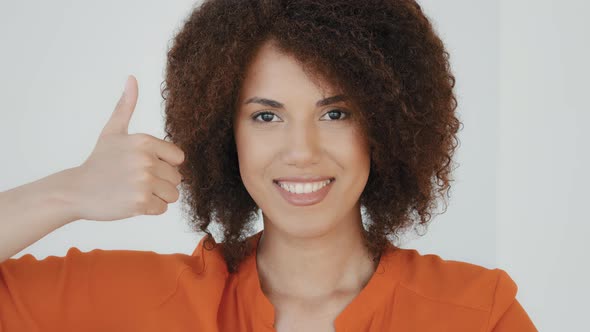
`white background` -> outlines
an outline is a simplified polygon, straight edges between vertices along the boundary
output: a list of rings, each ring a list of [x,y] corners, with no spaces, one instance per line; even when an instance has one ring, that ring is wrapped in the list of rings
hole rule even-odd
[[[443,257],[506,270],[519,286],[517,297],[541,331],[579,331],[584,327],[590,295],[588,258],[590,229],[586,208],[588,204],[589,133],[581,131],[590,124],[588,97],[590,71],[589,22],[590,3],[580,0],[522,0],[516,1],[424,0],[419,1],[449,50],[457,84],[458,111],[465,128],[459,133],[461,143],[455,159],[459,164],[451,191],[450,204],[445,214],[435,217],[428,233],[421,238],[407,237],[402,245]],[[163,139],[163,108],[159,86],[163,79],[166,51],[175,32],[196,3],[192,1],[55,1],[0,2],[0,168],[0,190],[4,191],[79,164],[89,155],[121,92],[127,75],[134,74],[139,81],[139,99],[128,133],[144,132]],[[192,253],[201,235],[192,233],[183,218],[177,201],[164,215],[135,217],[111,223],[80,221],[62,227],[17,254],[13,259],[29,253],[40,259],[53,255],[63,256],[72,245],[88,252],[94,248],[148,250],[164,253]]]

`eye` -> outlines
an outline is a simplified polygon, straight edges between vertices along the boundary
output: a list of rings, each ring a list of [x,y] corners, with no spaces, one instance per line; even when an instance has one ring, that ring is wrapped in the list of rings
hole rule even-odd
[[[271,121],[273,116],[277,116],[273,113],[268,111],[262,111],[252,116],[252,118],[255,122],[277,122],[275,121]],[[264,120],[261,121],[258,121],[257,118],[261,117],[259,116],[263,116],[260,118]]]
[[[348,119],[350,113],[340,109],[332,109],[325,114],[328,115],[331,120],[341,120]],[[344,115],[344,118],[341,118],[342,115]]]
[[[273,122],[277,122],[271,120],[277,115],[272,112],[267,111],[263,111],[257,113],[252,116],[252,120],[256,122],[267,122],[265,123]],[[350,113],[346,111],[339,109],[333,109],[324,114],[332,120],[344,120],[349,118]],[[259,121],[258,119],[259,118],[263,121]]]

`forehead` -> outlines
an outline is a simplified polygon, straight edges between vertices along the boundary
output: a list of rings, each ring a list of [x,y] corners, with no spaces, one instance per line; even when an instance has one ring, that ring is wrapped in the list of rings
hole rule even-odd
[[[261,46],[246,70],[245,77],[240,90],[241,100],[252,97],[253,95],[263,93],[267,95],[282,96],[289,96],[293,98],[314,98],[331,96],[337,92],[328,82],[319,78],[311,77],[304,69],[297,59],[291,55],[283,53],[272,44],[267,42]]]

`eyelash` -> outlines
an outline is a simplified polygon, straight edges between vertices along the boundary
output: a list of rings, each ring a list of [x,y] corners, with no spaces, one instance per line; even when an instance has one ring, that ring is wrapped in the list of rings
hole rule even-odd
[[[327,121],[343,121],[347,120],[350,116],[350,112],[345,111],[341,109],[335,108],[336,109],[332,109],[323,115],[328,114],[335,111],[343,114],[346,116],[342,119],[330,120]],[[254,122],[265,123],[271,123],[276,121],[259,121],[255,118],[257,118],[261,115],[266,114],[271,114],[276,116],[276,114],[272,112],[268,111],[262,111],[252,115],[252,119]]]

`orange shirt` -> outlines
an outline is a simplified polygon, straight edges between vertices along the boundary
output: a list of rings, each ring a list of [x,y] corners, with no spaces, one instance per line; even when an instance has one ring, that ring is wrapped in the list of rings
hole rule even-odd
[[[248,256],[237,274],[229,276],[218,246],[214,251],[204,250],[202,238],[193,254],[159,254],[152,251],[112,250],[95,249],[89,252],[83,252],[72,246],[64,257],[49,256],[40,261],[30,254],[0,263],[0,332],[32,331],[198,331],[202,332],[227,331],[273,331],[274,308],[261,289],[257,272],[255,254]],[[390,331],[517,332],[537,331],[526,312],[515,298],[518,287],[503,269],[490,269],[464,262],[445,260],[434,254],[423,255],[414,249],[395,249],[391,245],[383,254],[376,271],[363,289],[338,316],[334,324],[336,332],[371,331]],[[262,231],[249,238],[256,246]]]

